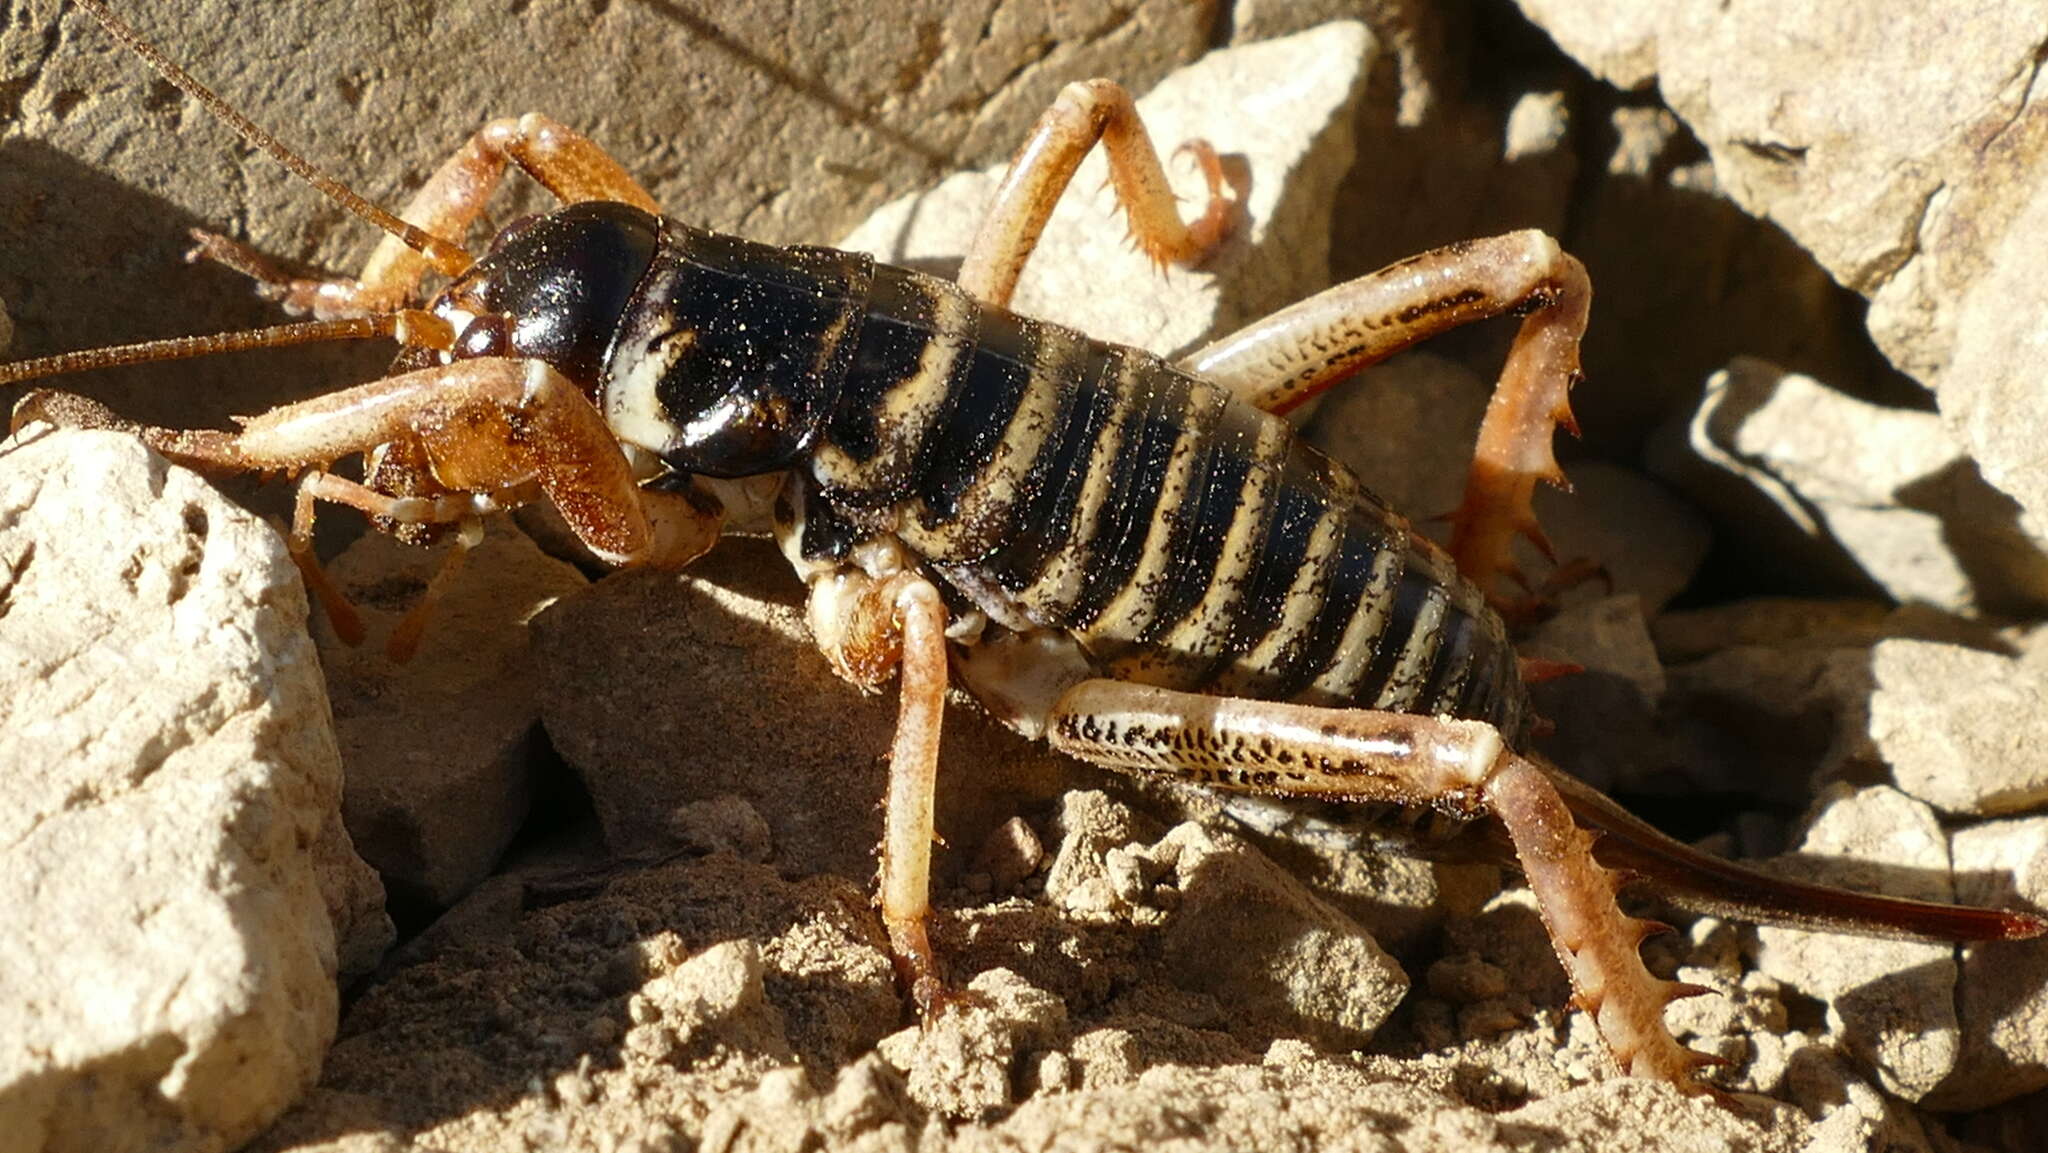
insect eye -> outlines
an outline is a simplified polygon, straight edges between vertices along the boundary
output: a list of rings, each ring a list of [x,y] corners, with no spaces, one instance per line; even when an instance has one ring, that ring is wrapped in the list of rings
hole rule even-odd
[[[459,358],[507,356],[511,342],[507,318],[496,313],[476,317],[467,324],[457,340],[455,352]]]

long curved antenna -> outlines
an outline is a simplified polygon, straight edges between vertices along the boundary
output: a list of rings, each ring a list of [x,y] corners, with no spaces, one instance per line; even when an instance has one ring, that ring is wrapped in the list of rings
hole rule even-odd
[[[395,335],[402,322],[402,314],[381,314],[337,320],[304,322],[250,330],[165,339],[63,353],[35,359],[0,364],[0,385],[93,369],[264,348],[279,347],[332,340],[373,339]]]
[[[238,132],[251,145],[261,149],[344,208],[395,237],[427,259],[440,273],[452,277],[461,275],[474,261],[464,249],[402,220],[359,195],[308,162],[213,93],[117,16],[100,0],[75,0],[118,40],[174,85],[203,104],[212,115]]]

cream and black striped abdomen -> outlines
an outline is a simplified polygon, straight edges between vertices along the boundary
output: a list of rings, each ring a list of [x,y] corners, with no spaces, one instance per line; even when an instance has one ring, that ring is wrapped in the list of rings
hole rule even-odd
[[[811,463],[819,494],[841,525],[882,519],[941,572],[969,574],[982,589],[1000,588],[1032,622],[1071,632],[1109,675],[1168,687],[1486,719],[1516,740],[1527,716],[1524,693],[1504,627],[1438,548],[1423,541],[1343,468],[1301,442],[1286,424],[1145,353],[1091,341],[1069,330],[974,305],[948,282],[879,266],[840,399]]]

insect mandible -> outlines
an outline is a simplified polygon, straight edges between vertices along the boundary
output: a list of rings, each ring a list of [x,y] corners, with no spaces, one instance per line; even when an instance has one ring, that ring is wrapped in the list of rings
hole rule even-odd
[[[2014,939],[2048,931],[2033,915],[1878,897],[1771,877],[1684,847],[1524,749],[1533,717],[1502,611],[1522,607],[1502,591],[1517,535],[1542,542],[1529,502],[1536,483],[1561,478],[1550,444],[1568,409],[1591,298],[1583,268],[1545,234],[1524,232],[1443,247],[1335,287],[1172,363],[1006,310],[1041,229],[1083,155],[1103,144],[1119,202],[1153,261],[1196,264],[1227,237],[1235,208],[1213,150],[1190,143],[1210,190],[1196,223],[1185,224],[1128,94],[1105,79],[1069,85],[1018,152],[954,283],[825,247],[774,248],[675,221],[595,143],[538,114],[485,124],[393,218],[309,166],[203,88],[94,0],[79,0],[108,30],[217,115],[387,235],[356,279],[289,279],[237,242],[204,234],[198,253],[247,273],[304,324],[70,354],[0,367],[0,384],[104,365],[326,339],[392,337],[402,348],[388,376],[247,418],[235,432],[140,427],[77,395],[38,390],[22,398],[13,421],[127,429],[173,460],[205,471],[290,471],[299,485],[288,546],[342,637],[361,637],[359,621],[312,556],[316,503],[344,503],[411,541],[454,533],[456,564],[491,511],[546,498],[593,554],[614,565],[682,567],[731,529],[771,530],[808,591],[814,639],[841,677],[864,689],[899,686],[880,875],[880,906],[898,968],[921,1010],[943,1004],[947,990],[927,934],[933,816],[945,690],[956,679],[1007,725],[1090,763],[1222,790],[1420,807],[1503,825],[1572,986],[1622,1070],[1696,1091],[1703,1056],[1680,1045],[1661,1022],[1664,1005],[1690,989],[1650,975],[1637,949],[1652,927],[1616,905],[1617,869],[1654,878],[1682,904],[1756,920],[1949,940]],[[1506,313],[1521,314],[1446,551],[1294,434],[1279,415],[1368,364],[1453,327]],[[461,246],[509,164],[534,178],[566,206],[502,230],[479,258]],[[401,651],[427,626],[438,578],[393,637]],[[328,470],[355,454],[366,459],[360,482]]]

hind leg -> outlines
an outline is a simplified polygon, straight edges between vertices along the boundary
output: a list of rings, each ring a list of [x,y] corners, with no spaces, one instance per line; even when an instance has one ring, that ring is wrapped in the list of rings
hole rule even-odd
[[[1092,679],[1065,691],[1053,709],[1047,736],[1054,748],[1110,769],[1164,775],[1208,788],[1342,800],[1424,805],[1465,817],[1493,816],[1505,826],[1561,963],[1620,1068],[1631,1075],[1667,1080],[1688,1092],[1701,1091],[1693,1070],[1710,1059],[1680,1045],[1661,1022],[1664,1005],[1693,988],[1657,979],[1643,965],[1637,945],[1657,927],[1625,916],[1615,902],[1616,878],[1593,858],[1593,837],[1579,828],[1546,770],[1506,748],[1496,730],[1480,722],[1208,696]]]
[[[1565,484],[1551,447],[1557,425],[1575,431],[1567,393],[1580,376],[1578,346],[1587,322],[1591,291],[1583,267],[1542,232],[1526,231],[1436,249],[1332,288],[1245,328],[1183,359],[1181,367],[1225,387],[1262,410],[1283,414],[1360,369],[1457,326],[1508,313],[1525,313],[1481,427],[1462,503],[1454,513],[1450,551],[1461,572],[1503,610],[1525,607],[1519,598],[1503,589],[1500,577],[1525,584],[1509,553],[1515,536],[1525,536],[1550,555],[1530,504],[1537,481]]]

